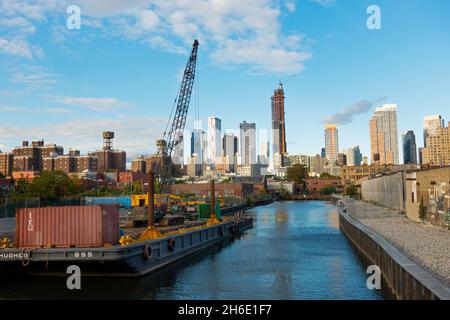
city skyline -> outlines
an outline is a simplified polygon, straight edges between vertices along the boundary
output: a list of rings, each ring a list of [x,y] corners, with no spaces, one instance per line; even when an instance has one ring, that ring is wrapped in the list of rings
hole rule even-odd
[[[239,43],[230,43],[236,56],[220,47],[215,37],[203,35],[209,31],[216,35],[220,32],[205,24],[198,24],[201,44],[199,63],[199,94],[194,92],[187,128],[192,129],[194,118],[205,119],[212,114],[222,119],[224,128],[237,128],[242,119],[256,123],[258,128],[270,129],[270,96],[278,82],[294,74],[299,74],[286,84],[286,125],[287,147],[290,154],[318,154],[322,145],[322,122],[330,117],[338,120],[342,148],[359,145],[364,156],[370,154],[369,135],[366,125],[372,110],[384,102],[398,104],[398,132],[414,131],[418,137],[417,147],[422,147],[422,120],[426,115],[443,113],[450,98],[444,84],[449,82],[448,70],[450,47],[442,38],[449,24],[441,4],[412,1],[408,5],[377,1],[382,11],[383,25],[381,30],[368,30],[365,25],[367,1],[351,6],[342,1],[333,1],[328,7],[306,0],[275,5],[272,1],[263,1],[256,6],[269,8],[270,18],[265,23],[267,27],[274,27],[271,32],[298,45],[292,47],[278,40],[274,45],[284,54],[292,54],[294,62],[276,56],[259,61],[256,54],[245,51],[244,41],[256,41],[251,36],[239,35]],[[185,54],[195,34],[181,35],[170,31],[163,38],[159,29],[170,13],[163,12],[153,15],[157,8],[139,4],[126,16],[136,18],[136,23],[128,28],[128,37],[114,29],[115,14],[121,10],[120,4],[106,6],[99,3],[93,5],[81,0],[83,20],[81,30],[67,30],[64,2],[38,2],[33,15],[26,11],[26,1],[2,2],[0,41],[3,45],[0,54],[2,72],[0,76],[0,150],[10,151],[23,140],[43,139],[51,143],[67,144],[86,153],[99,145],[98,136],[105,130],[114,130],[117,135],[116,144],[129,152],[129,159],[155,151],[155,139],[161,137],[178,84],[180,70],[185,62]],[[383,67],[378,58],[387,44],[396,55],[383,55]],[[244,31],[261,31],[263,27],[243,24]],[[416,60],[428,61],[411,72],[408,68]],[[187,10],[189,19],[203,13],[199,9]],[[418,16],[426,28],[421,28],[411,23]],[[413,85],[421,85],[420,95],[408,89]],[[350,52],[353,43],[361,43],[358,52]],[[247,17],[255,17],[255,11],[244,10]],[[143,36],[153,36],[151,45],[143,40]],[[100,26],[111,29],[109,33],[102,33]],[[233,14],[226,22],[237,21]],[[438,45],[440,50],[424,50]],[[385,80],[373,83],[373,78],[381,78]],[[13,20],[12,16],[20,16],[21,20]],[[152,21],[157,25],[151,31]]]

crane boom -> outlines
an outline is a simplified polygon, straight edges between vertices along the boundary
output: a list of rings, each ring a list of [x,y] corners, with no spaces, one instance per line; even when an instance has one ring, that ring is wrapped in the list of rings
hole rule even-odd
[[[195,39],[194,41],[191,53],[185,69],[179,91],[175,100],[176,106],[175,114],[171,123],[170,130],[165,132],[163,139],[158,141],[158,154],[163,157],[167,157],[171,159],[172,153],[175,147],[183,142],[183,132],[185,128],[192,90],[194,83],[199,42]],[[171,175],[172,162],[170,160],[166,164],[163,158],[157,165],[162,165],[162,170],[157,170],[158,174],[158,183],[160,192],[170,193],[172,180]]]

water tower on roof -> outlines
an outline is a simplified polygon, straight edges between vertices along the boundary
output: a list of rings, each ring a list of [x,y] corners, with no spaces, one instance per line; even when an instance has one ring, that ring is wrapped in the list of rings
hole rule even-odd
[[[108,131],[104,132],[103,133],[103,150],[112,150],[113,144],[113,142],[112,142],[114,138],[114,132]]]

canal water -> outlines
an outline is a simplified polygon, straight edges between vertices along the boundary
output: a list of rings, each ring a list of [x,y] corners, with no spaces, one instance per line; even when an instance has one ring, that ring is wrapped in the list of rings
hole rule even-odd
[[[99,299],[383,299],[382,294],[376,290],[369,290],[366,285],[368,275],[348,241],[339,229],[336,206],[322,202],[277,202],[272,204],[247,211],[254,219],[254,227],[230,243],[217,245],[204,252],[192,255],[182,261],[144,277],[128,279],[82,278],[82,290],[68,291],[65,278],[27,277],[3,280],[0,284],[0,299],[58,298]]]

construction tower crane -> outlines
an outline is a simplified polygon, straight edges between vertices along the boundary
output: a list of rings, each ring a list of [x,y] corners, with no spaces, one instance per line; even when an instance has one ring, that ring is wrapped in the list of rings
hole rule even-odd
[[[158,181],[159,193],[170,193],[173,180],[172,175],[172,163],[171,159],[174,148],[182,143],[183,143],[183,132],[185,128],[192,90],[194,83],[199,42],[194,40],[192,50],[183,75],[182,81],[169,118],[170,122],[175,106],[176,108],[171,123],[168,122],[163,137],[163,139],[157,140],[158,156],[160,156],[160,161],[157,162],[157,168],[156,172]]]

